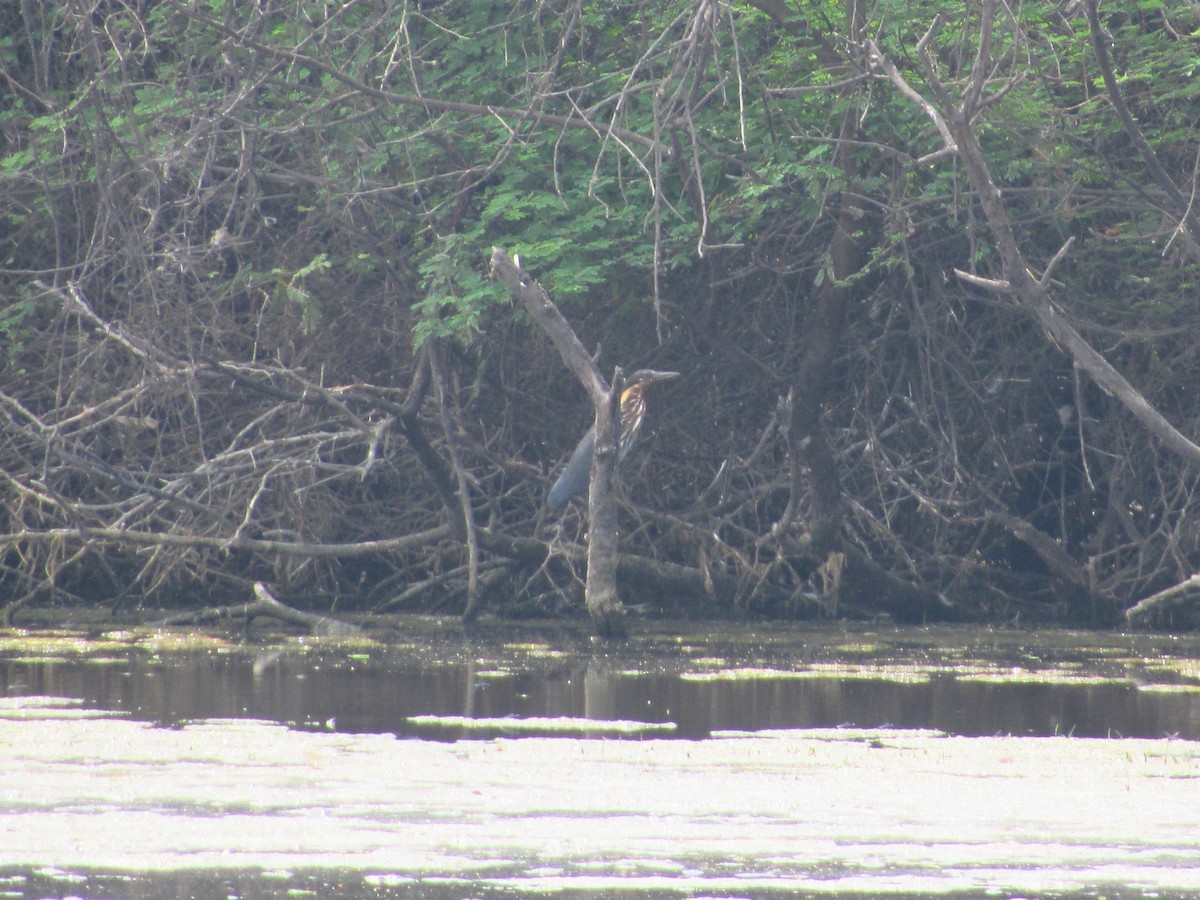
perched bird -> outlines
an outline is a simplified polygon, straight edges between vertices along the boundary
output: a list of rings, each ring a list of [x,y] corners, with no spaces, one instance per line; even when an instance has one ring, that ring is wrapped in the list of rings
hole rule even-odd
[[[618,460],[623,459],[634,443],[645,416],[644,389],[653,382],[677,377],[680,373],[643,369],[635,372],[629,377],[620,402],[620,430]],[[582,438],[548,495],[547,503],[550,508],[555,509],[562,507],[575,495],[587,490],[589,483],[595,444],[595,429],[593,425]]]

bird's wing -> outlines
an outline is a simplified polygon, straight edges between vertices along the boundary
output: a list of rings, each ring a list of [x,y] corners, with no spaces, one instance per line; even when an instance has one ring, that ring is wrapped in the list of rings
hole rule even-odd
[[[562,507],[575,495],[587,489],[589,481],[595,442],[594,425],[582,438],[547,497],[547,503],[550,508],[555,509]]]

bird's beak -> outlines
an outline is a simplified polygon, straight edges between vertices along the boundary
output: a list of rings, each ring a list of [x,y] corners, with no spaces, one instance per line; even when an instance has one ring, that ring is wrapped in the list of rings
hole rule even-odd
[[[649,383],[657,381],[672,379],[678,377],[681,373],[669,371],[658,371],[652,370],[644,373],[645,382]]]

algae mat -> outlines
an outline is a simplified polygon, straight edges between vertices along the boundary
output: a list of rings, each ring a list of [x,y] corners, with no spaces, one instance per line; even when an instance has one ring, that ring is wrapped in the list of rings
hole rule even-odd
[[[82,711],[60,701],[24,697],[0,703],[0,871],[42,867],[146,873],[178,869],[292,871],[326,868],[363,874],[376,884],[449,883],[544,893],[564,891],[842,892],[872,894],[1113,891],[1120,893],[1200,892],[1200,743],[1184,741],[948,737],[929,732],[824,730],[726,734],[707,741],[532,738],[438,743],[372,735],[302,732],[255,720],[210,720],[172,729]]]

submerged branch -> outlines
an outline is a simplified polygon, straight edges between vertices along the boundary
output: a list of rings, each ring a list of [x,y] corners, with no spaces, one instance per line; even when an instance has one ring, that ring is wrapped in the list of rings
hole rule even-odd
[[[297,610],[278,601],[261,582],[254,585],[255,601],[235,606],[211,607],[195,612],[169,617],[158,623],[164,626],[172,626],[209,623],[232,619],[244,619],[248,621],[256,617],[263,616],[306,628],[311,634],[327,637],[349,637],[364,634],[363,630],[355,625],[330,617]]]

